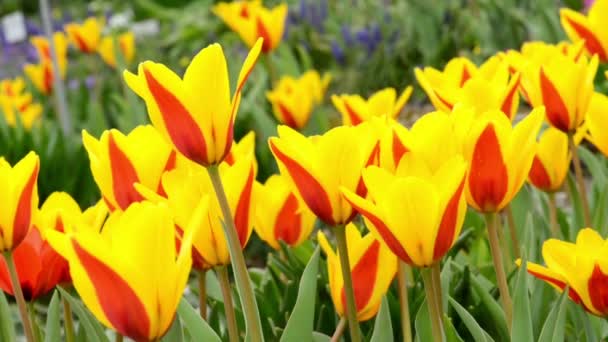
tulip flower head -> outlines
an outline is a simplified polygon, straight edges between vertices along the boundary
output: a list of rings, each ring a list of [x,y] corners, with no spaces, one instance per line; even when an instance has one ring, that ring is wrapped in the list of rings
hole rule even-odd
[[[19,120],[25,129],[30,129],[38,120],[42,113],[42,108],[41,104],[34,102],[32,94],[24,91],[25,82],[20,78],[13,80],[3,80],[0,84],[0,109],[4,116],[4,119],[9,126],[14,127],[17,125],[17,121]]]
[[[238,142],[233,143],[232,147],[228,155],[225,157],[224,162],[230,165],[234,165],[235,161],[245,158],[253,158],[257,170],[257,162],[255,159],[255,150],[256,138],[255,131],[250,131]]]
[[[175,151],[169,146],[158,132],[151,125],[137,127],[126,136],[114,129],[105,131],[98,140],[83,130],[83,143],[89,156],[91,169],[94,178],[110,211],[119,210],[124,210],[133,203],[142,201],[143,197],[135,190],[134,183],[140,183],[162,194],[163,190],[160,184],[162,173],[175,168],[177,156]]]
[[[117,37],[107,36],[101,39],[98,49],[99,54],[106,64],[113,68],[116,68],[118,59],[115,49],[115,45],[117,44],[124,63],[128,64],[133,60],[135,53],[135,36],[133,32],[126,32]]]
[[[88,17],[82,24],[72,23],[67,24],[64,28],[72,44],[79,50],[84,53],[91,54],[96,52],[101,38],[101,32],[104,26],[104,22],[94,17]]]
[[[587,138],[604,156],[608,157],[608,114],[607,110],[608,106],[608,96],[596,92],[593,94],[586,117],[585,127],[588,129]]]
[[[560,189],[568,173],[571,157],[568,147],[568,138],[566,134],[554,128],[550,127],[542,133],[537,145],[537,149],[528,177],[529,182],[540,190],[547,192],[554,192]]]
[[[346,237],[353,284],[358,321],[365,321],[371,319],[377,314],[382,298],[386,293],[397,271],[397,260],[390,250],[377,240],[370,234],[363,236],[352,223],[346,226]],[[318,231],[318,242],[327,256],[327,263],[329,279],[329,289],[335,309],[340,316],[344,318],[346,305],[345,294],[338,251],[334,251],[323,232]]]
[[[28,64],[24,65],[23,71],[28,77],[34,85],[42,94],[46,95],[50,95],[53,90],[53,84],[54,72],[53,67],[51,61],[46,60],[41,62],[37,64]]]
[[[279,122],[295,129],[302,129],[307,125],[314,107],[321,102],[330,80],[332,76],[325,74],[322,79],[316,70],[310,70],[297,79],[289,76],[285,76],[280,79],[274,89],[266,94],[273,107],[273,113]]]
[[[510,202],[524,184],[533,162],[536,150],[536,136],[541,126],[544,113],[543,108],[536,108],[529,115],[513,127],[508,119],[500,111],[492,111],[482,114],[473,124],[463,144],[465,158],[469,161],[469,172],[467,177],[466,194],[468,203],[477,210],[483,213],[500,211]]]
[[[287,16],[288,8],[287,4],[283,3],[271,9],[266,8],[262,5],[261,0],[246,0],[242,1],[236,1],[229,3],[221,2],[214,6],[212,11],[229,26],[229,28],[238,34],[241,38],[249,47],[253,47],[256,42],[259,38],[264,38],[262,49],[263,54],[273,51],[279,44],[283,37]]]
[[[351,205],[345,201],[340,191],[341,186],[365,197],[366,190],[361,178],[361,170],[368,165],[377,164],[379,148],[379,142],[370,123],[365,123],[358,126],[342,126],[331,129],[321,136],[306,137],[286,126],[278,126],[278,137],[270,137],[269,142],[270,148],[275,157],[282,175],[288,177],[297,190],[298,194],[317,217],[330,226],[335,226],[345,224],[351,221],[356,214]]]
[[[376,92],[370,96],[367,100],[358,95],[349,95],[345,94],[339,95],[332,95],[331,99],[334,105],[341,114],[344,125],[353,126],[360,124],[361,122],[368,121],[373,117],[378,116],[387,116],[392,119],[396,119],[402,111],[410,97],[414,87],[408,86],[403,91],[397,99],[397,94],[395,88],[386,88]]]
[[[391,119],[387,123],[384,127],[380,128],[381,131],[380,136],[379,166],[391,172],[394,172],[402,156],[409,151],[408,145],[410,144],[411,138],[408,129],[396,121]]]
[[[542,252],[546,266],[528,262],[527,267],[528,273],[548,283],[561,292],[568,286],[569,290],[568,294],[570,299],[577,304],[581,305],[588,312],[595,315],[604,317],[608,316],[608,267],[606,254],[608,250],[608,244],[596,231],[590,228],[580,230],[575,243],[553,239],[549,239],[543,243]],[[518,265],[522,261],[518,260]]]
[[[39,171],[39,158],[34,152],[30,152],[22,159],[12,167],[4,158],[0,158],[0,187],[4,190],[0,192],[0,203],[2,203],[2,211],[0,211],[0,252],[12,251],[24,240],[30,229],[33,215],[38,205],[38,196],[37,179]]]
[[[590,8],[587,16],[573,10],[566,8],[562,8],[560,12],[561,24],[569,38],[575,42],[583,41],[587,52],[592,55],[596,53],[602,62],[608,61],[608,36],[605,29],[606,20],[608,20],[608,0],[596,0]]]
[[[230,100],[230,89],[227,65],[222,48],[219,44],[213,44],[203,49],[195,56],[185,72],[183,79],[178,76],[162,64],[147,61],[140,64],[137,75],[125,71],[124,76],[126,83],[145,101],[150,119],[155,127],[174,145],[177,150],[187,158],[204,166],[216,165],[222,162],[230,150],[233,142],[233,126],[240,101],[242,88],[256,61],[262,46],[262,40],[258,40],[247,57],[240,72],[234,96]]]
[[[263,240],[276,250],[280,249],[280,240],[291,246],[296,246],[305,241],[313,230],[316,217],[301,199],[294,192],[292,186],[284,176],[278,175],[273,175],[263,184],[255,183],[254,189],[256,193],[257,202],[254,228],[259,236]]]
[[[175,230],[168,207],[145,202],[132,204],[125,212],[116,211],[110,216],[100,232],[82,230],[72,234],[63,234],[56,232],[48,232],[47,238],[52,247],[69,262],[70,272],[74,286],[84,304],[101,323],[123,335],[137,341],[149,341],[158,339],[166,333],[174,319],[176,310],[188,280],[191,264],[191,256],[190,252],[193,229],[185,228],[185,234],[181,249],[176,252],[174,236]],[[207,207],[199,207],[199,215],[205,213]]]
[[[58,62],[61,72],[62,77],[65,76],[66,69],[67,65],[67,57],[68,41],[64,33],[60,32],[53,33],[53,43]],[[42,36],[36,36],[31,38],[31,44],[35,47],[40,61],[49,61],[52,59],[50,46],[49,42],[47,38]]]

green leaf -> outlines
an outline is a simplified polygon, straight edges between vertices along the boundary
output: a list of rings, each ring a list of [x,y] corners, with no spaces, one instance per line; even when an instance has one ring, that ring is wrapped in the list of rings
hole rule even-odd
[[[183,331],[180,319],[176,316],[169,330],[166,334],[161,340],[163,342],[182,342],[183,340]]]
[[[15,341],[15,335],[14,322],[11,313],[10,308],[5,296],[4,292],[0,291],[0,341]]]
[[[45,332],[45,342],[52,342],[61,340],[60,308],[59,293],[55,290],[48,307]]]
[[[374,328],[372,336],[370,342],[393,342],[393,332],[391,319],[388,300],[385,295],[382,300],[382,302],[379,311],[375,319]]]
[[[312,341],[315,342],[329,342],[331,341],[331,337],[321,333],[317,332],[313,332],[313,336]]]
[[[416,315],[415,321],[415,325],[416,341],[422,342],[427,341],[433,341],[433,335],[431,322],[429,313],[428,306],[426,299],[421,303],[419,310]]]
[[[565,321],[567,309],[566,305],[568,296],[568,289],[566,289],[555,303],[552,310],[547,317],[541,332],[538,342],[564,341]]]
[[[96,342],[105,342],[109,341],[105,334],[104,329],[101,325],[86,309],[83,304],[70,295],[68,292],[60,287],[56,288],[59,290],[61,294],[70,304],[74,313],[78,318],[80,323],[86,334],[87,341]]]
[[[498,333],[497,339],[503,341],[508,340],[509,333],[507,327],[507,325],[504,313],[501,307],[481,283],[480,279],[484,279],[477,276],[470,276],[470,283],[477,296],[479,296],[481,300],[483,307],[488,310],[489,318],[493,323]]]
[[[317,279],[320,251],[318,246],[310,259],[302,275],[300,282],[297,299],[284,331],[281,337],[281,341],[296,341],[299,339],[308,340],[312,339],[314,321],[315,305],[317,294]]]
[[[511,341],[523,342],[528,341],[533,341],[534,339],[530,306],[527,282],[527,273],[525,255],[522,260],[522,264],[518,272],[518,276],[515,291],[513,297],[513,316]]]
[[[452,320],[446,315],[444,313],[443,323],[444,321],[444,328],[447,342],[464,342],[464,341],[459,335],[456,329],[453,324]]]
[[[221,342],[220,337],[213,330],[206,321],[202,319],[196,310],[189,304],[185,298],[182,298],[178,306],[177,312],[190,336],[192,341],[212,341]]]
[[[569,237],[571,241],[575,240],[576,235],[578,231],[584,226],[583,210],[582,203],[579,191],[577,187],[575,179],[572,174],[568,174],[567,181],[570,201],[574,210],[573,225],[572,223],[573,229],[569,233]]]
[[[454,309],[469,331],[475,342],[489,342],[494,340],[488,339],[487,336],[489,336],[477,322],[473,316],[463,307],[455,300],[451,297],[449,297],[448,300],[450,304]]]

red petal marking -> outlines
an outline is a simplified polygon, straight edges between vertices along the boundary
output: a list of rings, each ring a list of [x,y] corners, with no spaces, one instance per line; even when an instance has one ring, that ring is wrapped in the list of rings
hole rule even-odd
[[[507,93],[504,99],[501,107],[501,111],[510,119],[512,119],[512,115],[516,113],[512,113],[513,107],[512,109],[513,103],[515,98],[513,97],[517,96],[517,90],[519,86],[521,77],[522,76],[518,75],[516,80],[511,83]]]
[[[40,48],[41,55],[40,58],[42,60],[51,60],[51,55],[49,45],[45,44],[43,44]]]
[[[112,204],[106,196],[102,196],[103,199],[105,203],[108,208],[109,211],[112,212],[116,210],[115,206]]]
[[[380,145],[377,141],[366,163],[359,172],[359,181],[357,185],[356,192],[357,195],[364,197],[367,195],[367,189],[363,180],[361,173],[362,169],[368,166],[373,165],[378,165],[378,162],[380,150]],[[355,212],[351,218],[352,220],[356,214]]]
[[[378,260],[380,245],[379,241],[375,240],[361,257],[356,265],[352,268],[351,272],[356,306],[357,312],[363,310],[371,298],[376,284],[375,280],[379,269]],[[341,293],[342,306],[346,307],[346,298],[344,289],[343,287]]]
[[[242,18],[249,18],[249,14],[248,7],[247,3],[243,2],[241,8],[240,13],[239,13]]]
[[[463,67],[462,74],[460,82],[460,87],[462,88],[465,84],[471,77],[471,76],[466,66],[464,64]]]
[[[463,179],[447,204],[439,227],[435,241],[433,261],[436,261],[443,257],[448,251],[457,237],[455,234],[457,228],[457,224],[459,205],[464,187],[465,179],[463,175]]]
[[[543,68],[541,66],[540,75],[540,85],[543,101],[546,108],[546,115],[549,122],[556,128],[563,132],[568,133],[571,129],[569,112],[558,91],[546,75]]]
[[[54,78],[52,67],[49,62],[47,62],[43,64],[43,76],[42,74],[43,80],[43,93],[48,94],[52,93],[53,87],[53,76]]]
[[[251,166],[249,173],[246,183],[241,194],[240,194],[236,209],[234,215],[234,221],[237,232],[241,246],[244,247],[247,241],[249,228],[250,224],[250,209],[252,190],[253,185],[254,181],[254,170]]]
[[[164,168],[163,170],[163,174],[164,172],[173,170],[176,166],[176,162],[177,154],[175,150],[171,150]],[[161,173],[159,180],[157,190],[157,192],[160,196],[167,197],[167,195],[164,188],[163,189],[161,178],[162,180],[162,175]]]
[[[129,205],[135,202],[140,202],[144,199],[135,188],[133,184],[141,182],[140,181],[134,166],[122,150],[117,145],[111,132],[109,135],[108,150],[112,181],[112,191],[117,204],[122,210],[126,210]]]
[[[267,53],[271,51],[273,47],[272,44],[272,40],[271,36],[263,22],[261,18],[257,16],[256,20],[257,36],[262,38],[264,39],[261,51],[262,50],[263,53]]]
[[[454,109],[453,108],[453,104],[444,99],[440,94],[434,91],[433,91],[440,102],[444,105],[450,110]]]
[[[601,61],[606,61],[608,58],[607,52],[604,49],[599,39],[594,32],[593,33],[590,29],[567,17],[566,19],[571,26],[581,38],[585,40],[585,46],[590,54],[597,54]]]
[[[361,117],[349,104],[347,100],[343,100],[344,106],[352,125],[355,126],[359,124],[363,121]]]
[[[144,73],[150,91],[158,106],[163,119],[164,124],[171,139],[176,148],[185,156],[189,159],[205,166],[209,164],[208,161],[207,148],[205,138],[195,120],[178,98],[157,81],[154,77],[148,70],[144,69]]]
[[[192,262],[192,268],[199,270],[204,270],[208,269],[210,264],[207,262],[194,246],[191,248]],[[181,248],[181,240],[183,237],[183,229],[179,226],[175,224],[176,232],[176,236],[175,241],[176,251],[179,255]]]
[[[532,166],[529,173],[529,179],[532,184],[539,189],[544,191],[548,191],[552,189],[552,185],[551,180],[543,164],[539,158],[536,155],[533,160]]]
[[[72,240],[73,248],[81,263],[92,285],[94,286],[96,295],[100,305],[105,315],[115,330],[124,335],[138,341],[148,341],[150,332],[150,320],[144,305],[136,293],[127,282],[110,267],[98,259],[83,248],[74,240]]]
[[[289,173],[303,199],[312,212],[323,221],[330,226],[334,226],[338,223],[334,221],[331,203],[329,196],[318,180],[313,177],[308,170],[285,154],[270,141],[270,147],[278,160],[282,162]]]
[[[290,110],[284,106],[281,102],[277,103],[278,108],[281,113],[283,123],[290,127],[295,129],[299,129],[299,128],[295,119]]]
[[[292,193],[290,193],[279,212],[276,219],[274,227],[274,237],[277,241],[281,240],[292,246],[298,241],[301,233],[302,216],[299,210],[299,204],[296,196]]]
[[[596,264],[590,278],[588,282],[588,291],[590,298],[592,306],[603,315],[606,315],[608,312],[608,275],[603,273],[598,265]]]
[[[396,167],[405,153],[407,153],[409,150],[402,142],[399,138],[396,132],[393,130],[392,152],[393,156],[393,161],[395,165]]]
[[[372,213],[363,209],[352,202],[345,195],[345,199],[352,205],[354,209],[370,221],[375,227],[384,242],[394,254],[398,257],[403,261],[411,265],[413,263],[411,259],[399,241],[393,233],[379,217]]]
[[[85,53],[92,53],[93,51],[92,47],[89,47],[85,39],[82,38],[79,31],[74,31],[73,37],[79,50],[80,50]]]
[[[556,286],[562,290],[568,285],[566,283],[558,279],[552,278],[544,274],[539,273],[532,271],[528,267],[527,272],[537,278]],[[573,288],[569,288],[569,297],[574,303],[582,305],[587,311],[589,311],[582,301],[581,297],[579,295]]]
[[[30,228],[32,213],[32,197],[34,194],[35,187],[39,171],[39,163],[36,162],[35,166],[20,195],[15,215],[13,226],[13,235],[12,248],[16,248],[26,236]]]
[[[507,169],[502,156],[498,139],[493,125],[489,124],[480,135],[475,146],[472,159],[468,178],[470,191],[474,201],[481,210],[485,212],[490,212],[495,211],[497,207],[503,199],[506,194],[508,185],[508,176]]]

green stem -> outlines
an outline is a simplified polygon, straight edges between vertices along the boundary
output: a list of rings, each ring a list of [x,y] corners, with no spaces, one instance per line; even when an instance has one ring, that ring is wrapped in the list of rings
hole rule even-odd
[[[221,266],[216,268],[216,272],[220,283],[224,303],[225,315],[228,329],[229,341],[232,342],[239,342],[239,334],[237,325],[235,312],[232,300],[231,286],[227,269],[227,266]]]
[[[344,226],[337,226],[333,229],[336,239],[341,267],[342,275],[344,282],[344,291],[346,299],[346,312],[345,312],[348,322],[349,329],[351,337],[351,341],[358,342],[362,340],[359,325],[357,318],[357,312],[350,266],[348,255],[348,249]]]
[[[515,258],[518,259],[520,258],[520,246],[518,237],[517,232],[516,225],[512,209],[510,203],[505,209],[506,214],[510,233],[512,246],[514,253]],[[511,263],[511,260],[506,261]]]
[[[433,287],[435,291],[437,309],[440,315],[440,319],[443,326],[443,293],[441,281],[441,268],[439,260],[430,267],[433,284]]]
[[[30,320],[31,324],[32,322],[32,327],[34,339],[35,341],[39,341],[42,339],[42,335],[38,324],[37,325],[36,311],[34,306],[34,302],[29,302],[28,305],[28,309]]]
[[[401,314],[401,322],[403,337],[403,342],[412,342],[412,337],[410,317],[408,292],[407,281],[408,265],[405,263],[399,260],[398,265],[398,271],[397,275],[399,294],[399,298]]]
[[[421,273],[423,280],[430,320],[431,320],[433,338],[435,342],[444,342],[444,335],[443,331],[441,314],[439,310],[438,311],[439,306],[437,303],[436,292],[433,280],[432,271],[431,269],[421,269]]]
[[[271,56],[269,53],[264,56],[264,60],[265,64],[270,80],[271,84],[271,88],[275,86],[277,84],[278,80],[278,76],[276,72],[276,70],[273,64],[272,63]]]
[[[31,323],[29,317],[26,305],[27,304],[24,298],[19,279],[16,269],[12,253],[13,252],[9,251],[4,253],[5,258],[11,281],[13,287],[13,291],[18,307],[22,321],[25,335],[28,342],[35,342]]]
[[[228,245],[236,283],[243,311],[245,316],[246,328],[251,342],[258,342],[264,340],[261,327],[261,323],[255,297],[250,280],[234,222],[219,172],[218,167],[214,165],[207,168],[209,175],[217,196],[222,212],[224,219],[224,229]]]
[[[115,338],[115,342],[123,342],[124,338],[123,335],[117,332],[116,331]]]
[[[591,217],[584,178],[576,144],[575,143],[573,134],[569,134],[569,146],[572,156],[575,171],[575,175],[583,209],[583,213],[586,227],[591,227]]]
[[[202,270],[198,272],[199,301],[199,309],[200,315],[203,320],[207,320],[207,307],[206,303],[207,299],[206,282],[206,270]]]
[[[509,291],[505,270],[503,263],[501,250],[497,232],[497,222],[498,218],[496,213],[487,213],[485,215],[488,231],[490,246],[499,290],[501,299],[501,303],[503,308],[509,329],[510,330],[512,318],[512,303]]]
[[[66,298],[62,296],[62,301],[64,312],[64,322],[65,336],[66,342],[73,342],[74,340],[74,326],[71,307],[69,302]]]
[[[496,215],[496,229],[499,242],[501,246],[502,253],[504,253],[502,258],[503,262],[503,266],[508,269],[506,264],[507,260],[513,260],[509,243],[505,237],[504,230],[502,226],[502,218],[500,215]]]
[[[550,228],[553,238],[558,239],[559,239],[561,235],[559,229],[557,221],[557,207],[554,193],[548,193],[548,202],[550,222]]]
[[[331,338],[330,342],[339,342],[345,330],[347,323],[346,317],[342,317],[339,322],[334,333]]]

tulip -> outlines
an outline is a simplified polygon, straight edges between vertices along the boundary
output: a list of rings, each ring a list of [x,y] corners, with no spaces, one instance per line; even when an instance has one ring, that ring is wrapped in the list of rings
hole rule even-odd
[[[358,321],[365,321],[371,319],[377,314],[382,298],[386,293],[397,271],[397,260],[390,250],[369,234],[362,236],[353,223],[346,225],[346,237],[349,248],[350,270],[352,275],[355,294]],[[336,311],[342,318],[345,314],[345,303],[343,283],[341,275],[341,267],[338,256],[339,252],[334,251],[323,232],[319,231],[317,236],[320,245],[327,256],[327,267],[329,278],[329,290]]]
[[[512,73],[518,72],[522,73],[530,66],[534,66],[538,67],[555,56],[562,55],[567,57],[572,60],[577,61],[581,56],[583,51],[584,45],[580,43],[572,44],[565,42],[561,42],[557,44],[551,44],[540,41],[530,41],[524,43],[519,51],[514,50],[510,50],[505,53],[499,53],[499,56],[506,62],[507,62]]]
[[[101,39],[98,49],[99,54],[105,63],[113,68],[117,68],[117,62],[119,59],[113,45],[117,44],[124,63],[128,64],[133,60],[135,53],[135,35],[131,32],[126,32],[117,37],[107,36]],[[118,43],[116,43],[116,39],[118,39]]]
[[[379,166],[389,171],[394,173],[400,160],[409,150],[408,146],[411,142],[411,138],[406,127],[393,120],[389,120],[388,124],[382,129],[381,127],[380,139]]]
[[[65,76],[66,69],[67,65],[67,52],[68,42],[66,37],[64,33],[60,32],[53,33],[53,43],[56,55],[58,59],[59,65],[61,71],[62,77]],[[49,41],[47,38],[42,36],[36,36],[31,38],[31,43],[35,47],[39,57],[40,62],[53,60],[52,59]]]
[[[238,143],[234,143],[230,151],[223,161],[232,166],[238,160],[246,158],[252,158],[255,165],[257,171],[257,160],[255,160],[255,148],[256,138],[255,131],[251,131],[241,138],[241,139]]]
[[[571,157],[568,148],[568,138],[566,134],[554,128],[551,127],[543,132],[537,144],[537,148],[528,177],[529,182],[539,189],[546,192],[554,192],[560,189],[568,173]]]
[[[70,234],[63,234],[56,232],[48,232],[47,238],[52,247],[69,262],[70,272],[75,289],[86,306],[100,322],[121,334],[138,341],[150,341],[159,339],[166,333],[174,319],[177,307],[187,282],[191,264],[191,240],[194,229],[186,227],[181,249],[176,252],[174,240],[175,230],[168,207],[146,203],[135,203],[123,212],[114,212],[99,232],[85,230]],[[206,213],[206,206],[202,205],[197,208],[199,220]]]
[[[608,293],[605,288],[608,281],[608,268],[606,268],[606,241],[594,230],[590,228],[585,228],[579,231],[575,243],[553,239],[549,239],[543,243],[542,252],[546,267],[528,261],[526,266],[528,273],[546,282],[562,293],[568,285],[569,289],[568,295],[570,299],[577,304],[581,305],[585,310],[594,315],[603,317],[608,316]],[[522,263],[518,259],[518,264]]]
[[[101,38],[101,32],[104,26],[104,22],[94,17],[88,17],[82,24],[72,23],[67,24],[64,28],[72,44],[82,52],[89,54],[96,52]]]
[[[260,0],[246,1],[237,1],[229,3],[221,2],[214,6],[212,11],[229,26],[229,28],[238,34],[241,38],[249,47],[253,47],[259,38],[264,38],[262,52],[267,53],[273,51],[279,44],[284,34],[288,8],[287,4],[283,3],[271,9],[266,8],[262,5]]]
[[[284,176],[276,175],[271,175],[263,185],[256,183],[254,188],[258,201],[256,206],[255,221],[254,227],[258,235],[273,248],[280,251],[280,241],[294,247],[305,241],[313,230],[316,217],[308,208],[304,202],[294,193],[291,186]]]
[[[151,125],[137,127],[126,136],[115,129],[104,131],[98,141],[83,129],[83,144],[89,156],[91,169],[94,179],[97,184],[108,207],[111,211],[118,210],[124,210],[133,203],[142,201],[143,197],[136,191],[134,184],[139,183],[162,194],[163,190],[160,184],[162,174],[166,171],[173,169],[176,165],[176,152],[168,145],[157,131]]]
[[[32,82],[34,85],[42,94],[47,95],[51,94],[53,90],[53,81],[54,73],[51,61],[46,60],[41,62],[37,64],[26,64],[24,67],[24,72]]]
[[[19,120],[21,125],[27,130],[31,129],[34,124],[41,118],[43,108],[41,104],[32,102],[32,95],[28,93],[12,96],[12,97],[0,94],[0,109],[4,115],[4,119],[9,126],[14,127],[17,125],[17,121]]]
[[[307,72],[297,79],[289,76],[282,77],[272,91],[267,92],[266,96],[273,106],[273,113],[279,122],[292,128],[300,130],[306,126],[312,113],[314,106],[321,102],[330,80],[331,76],[326,74],[321,78],[317,71],[312,70]]]
[[[596,0],[590,8],[587,16],[575,11],[565,8],[560,9],[560,17],[562,26],[571,40],[575,42],[584,41],[585,47],[588,53],[592,55],[596,53],[602,62],[608,61],[608,37],[605,33],[605,24],[608,19],[608,0]]]
[[[592,97],[586,117],[585,127],[587,128],[588,132],[586,138],[603,154],[608,158],[608,116],[606,110],[608,107],[608,96],[596,92]]]
[[[26,84],[22,77],[17,77],[14,79],[5,79],[0,81],[0,95],[3,95],[11,97],[16,96],[22,93],[25,89]]]
[[[343,94],[339,96],[333,94],[331,98],[334,105],[342,115],[343,125],[357,125],[365,121],[369,121],[372,116],[386,116],[395,119],[399,116],[410,97],[414,88],[408,85],[397,99],[395,88],[386,88],[376,92],[370,96],[367,100],[358,95],[349,95]]]
[[[213,44],[198,53],[188,67],[182,79],[162,64],[147,61],[140,64],[137,76],[125,70],[124,77],[129,87],[145,100],[150,119],[155,127],[187,158],[204,166],[216,165],[222,162],[230,150],[233,140],[233,127],[241,96],[241,90],[257,59],[263,40],[259,40],[253,47],[245,61],[239,75],[235,93],[230,101],[230,88],[226,61],[221,46],[217,44]]]

